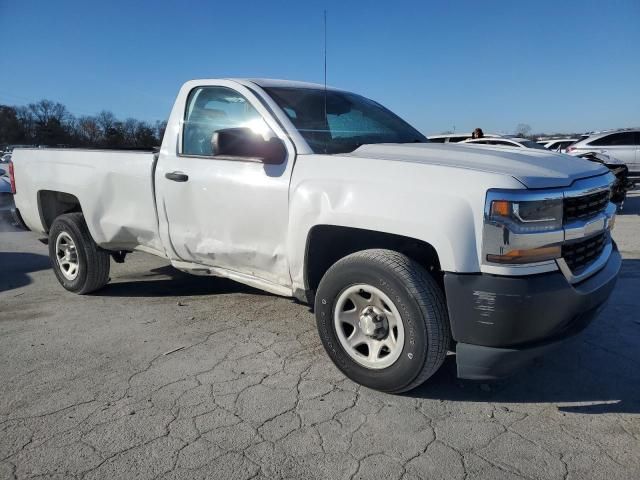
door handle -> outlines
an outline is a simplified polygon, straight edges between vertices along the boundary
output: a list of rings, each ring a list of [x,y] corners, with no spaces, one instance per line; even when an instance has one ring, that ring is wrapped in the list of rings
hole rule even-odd
[[[184,182],[188,181],[189,176],[181,172],[176,171],[174,172],[169,172],[165,174],[165,178],[166,178],[173,181],[180,182]]]

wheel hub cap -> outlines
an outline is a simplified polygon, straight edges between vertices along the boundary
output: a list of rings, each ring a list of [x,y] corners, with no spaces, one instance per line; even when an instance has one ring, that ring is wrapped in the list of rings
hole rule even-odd
[[[368,306],[361,313],[359,321],[359,327],[366,336],[379,340],[384,339],[388,334],[388,322],[386,317],[382,311],[378,308],[373,306]]]
[[[348,287],[339,294],[335,303],[334,316],[334,325],[337,336],[344,351],[357,363],[367,368],[374,369],[381,369],[386,368],[396,362],[402,353],[405,339],[404,332],[404,326],[399,312],[389,297],[378,288],[365,284],[357,284]]]
[[[72,238],[68,233],[63,231],[57,236],[55,247],[56,257],[60,271],[67,280],[76,280],[79,270],[79,262],[75,244]]]

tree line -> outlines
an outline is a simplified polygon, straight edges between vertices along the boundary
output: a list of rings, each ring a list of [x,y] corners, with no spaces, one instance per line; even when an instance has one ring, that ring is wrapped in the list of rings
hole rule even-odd
[[[54,147],[59,146],[93,148],[134,148],[149,149],[160,146],[166,125],[165,121],[158,121],[151,123],[131,118],[120,120],[110,111],[104,110],[93,116],[74,116],[63,104],[49,100],[42,100],[25,106],[16,106],[0,105],[0,146],[16,144]]]

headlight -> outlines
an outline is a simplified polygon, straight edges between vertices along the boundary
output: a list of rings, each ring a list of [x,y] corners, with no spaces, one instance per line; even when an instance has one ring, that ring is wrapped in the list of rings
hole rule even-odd
[[[561,196],[536,198],[536,195],[531,193],[490,191],[487,196],[483,237],[483,260],[488,263],[516,265],[548,261],[561,257],[561,244],[564,238],[563,227],[563,200]]]
[[[563,214],[563,204],[562,199],[554,199],[552,200],[520,201],[494,200],[491,201],[489,220],[498,223],[503,224],[515,233],[521,232],[525,233],[558,230],[562,228]]]

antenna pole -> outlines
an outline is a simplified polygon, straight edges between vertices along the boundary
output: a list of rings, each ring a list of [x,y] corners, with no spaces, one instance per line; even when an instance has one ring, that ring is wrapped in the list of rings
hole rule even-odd
[[[326,91],[327,77],[327,12],[325,8],[324,13],[324,83],[325,89]]]
[[[327,11],[325,8],[324,13],[324,120],[327,125],[328,130],[327,111]],[[327,139],[329,132],[327,131],[325,135],[325,155],[327,152]]]

